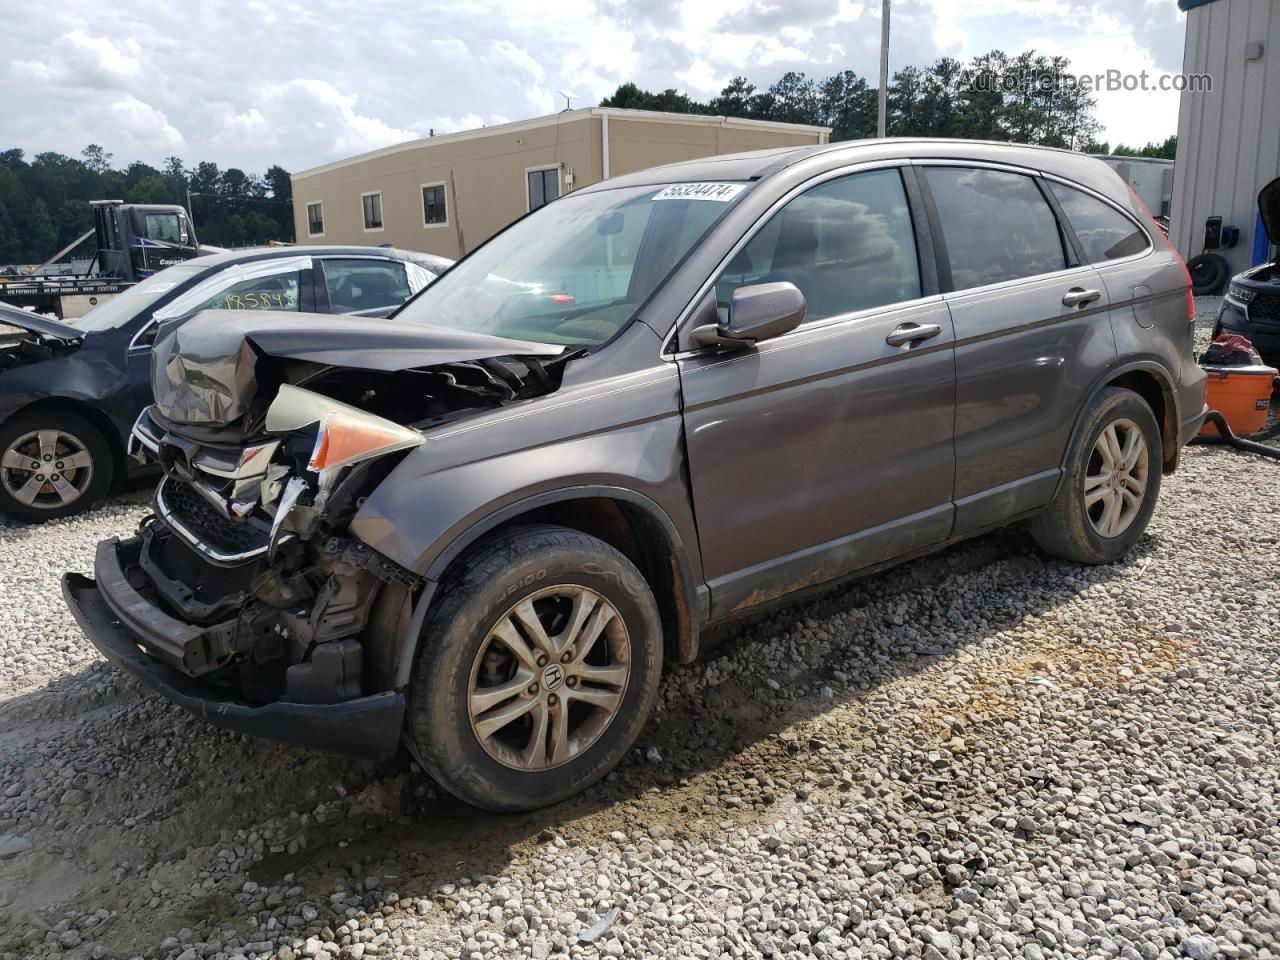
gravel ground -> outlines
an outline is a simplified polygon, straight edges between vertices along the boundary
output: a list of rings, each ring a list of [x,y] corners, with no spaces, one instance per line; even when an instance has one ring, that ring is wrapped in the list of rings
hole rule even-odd
[[[1148,537],[1125,563],[1089,569],[1044,559],[1018,531],[993,535],[720,634],[718,654],[665,680],[659,713],[631,758],[588,795],[534,815],[494,817],[441,798],[404,759],[378,765],[222,734],[154,697],[98,660],[63,609],[55,581],[63,569],[88,569],[96,540],[128,529],[146,511],[139,493],[85,517],[44,527],[0,526],[0,956],[220,958],[695,957],[1124,957],[1280,957],[1280,694],[1279,465],[1219,448],[1192,447],[1165,486]]]

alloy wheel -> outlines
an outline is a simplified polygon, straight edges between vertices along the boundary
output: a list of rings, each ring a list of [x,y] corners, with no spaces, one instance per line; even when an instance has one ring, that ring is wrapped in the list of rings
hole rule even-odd
[[[0,455],[0,481],[6,493],[22,505],[37,509],[55,509],[69,505],[84,495],[92,482],[94,470],[93,458],[84,442],[72,434],[56,429],[41,429],[19,436]]]
[[[631,642],[623,619],[614,605],[596,591],[577,585],[559,585],[545,588],[517,602],[498,619],[479,648],[471,672],[468,701],[471,728],[479,743],[492,758],[513,769],[532,772],[550,769],[570,761],[594,744],[613,720],[623,700],[630,675]]]
[[[1110,422],[1098,436],[1090,456],[1083,487],[1085,511],[1095,532],[1104,538],[1118,537],[1133,523],[1141,509],[1145,498],[1149,471],[1149,456],[1145,437],[1135,421],[1125,418]]]

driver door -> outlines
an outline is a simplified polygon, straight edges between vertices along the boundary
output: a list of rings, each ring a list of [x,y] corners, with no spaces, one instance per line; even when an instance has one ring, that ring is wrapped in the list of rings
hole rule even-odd
[[[787,280],[799,287],[808,304],[805,322],[793,332],[740,351],[696,350],[678,359],[683,393],[686,443],[700,545],[715,618],[947,539],[953,519],[955,377],[953,330],[946,304],[922,282],[910,208],[899,169],[886,167],[827,180],[795,196],[756,231],[718,277],[715,288],[722,315],[734,287]],[[902,331],[914,324],[929,336],[901,344]]]

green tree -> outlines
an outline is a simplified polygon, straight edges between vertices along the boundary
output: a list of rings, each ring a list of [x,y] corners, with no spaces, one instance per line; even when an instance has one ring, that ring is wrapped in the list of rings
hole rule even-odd
[[[104,150],[102,146],[95,144],[91,144],[82,150],[81,155],[85,164],[92,172],[101,174],[110,169],[110,164],[113,154]]]
[[[730,117],[749,117],[753,98],[757,89],[744,77],[735,77],[721,90],[720,94],[708,103],[708,109],[712,114]]]
[[[292,197],[292,186],[290,173],[278,165],[273,165],[266,170],[265,181],[270,191],[271,197],[276,200],[291,201]]]
[[[53,220],[56,237],[56,246],[60,249],[93,228],[93,218],[91,208],[87,201],[76,199],[67,199],[57,208]]]

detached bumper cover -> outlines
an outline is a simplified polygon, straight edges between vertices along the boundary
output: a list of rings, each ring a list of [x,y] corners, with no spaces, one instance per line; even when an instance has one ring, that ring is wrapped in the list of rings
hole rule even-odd
[[[150,638],[179,636],[193,628],[155,608],[127,584],[112,550],[100,575],[115,590],[128,592],[108,603],[97,581],[79,574],[67,573],[62,580],[63,596],[79,625],[102,655],[172,702],[215,725],[237,732],[289,743],[369,757],[388,757],[398,749],[405,707],[403,694],[388,692],[334,704],[307,704],[281,701],[259,706],[240,702],[144,652],[139,646]]]

